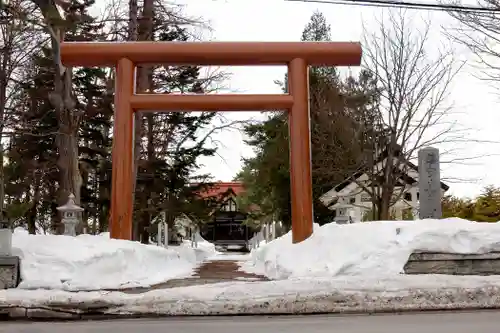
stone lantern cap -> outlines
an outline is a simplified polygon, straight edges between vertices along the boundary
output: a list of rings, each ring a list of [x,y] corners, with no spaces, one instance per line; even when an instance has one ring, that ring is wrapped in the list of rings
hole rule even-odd
[[[338,209],[347,208],[351,208],[355,205],[343,203],[337,203],[333,205],[332,208]]]
[[[81,207],[75,204],[75,197],[72,193],[68,196],[68,200],[66,204],[62,206],[55,208],[58,210],[62,212],[80,212],[85,210]]]

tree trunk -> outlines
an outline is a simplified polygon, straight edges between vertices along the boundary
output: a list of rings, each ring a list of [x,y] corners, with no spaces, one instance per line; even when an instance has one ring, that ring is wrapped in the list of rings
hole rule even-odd
[[[98,212],[98,229],[99,233],[105,232],[108,228],[108,221],[109,203],[110,193],[108,185],[107,187],[108,182],[106,168],[106,160],[101,160],[99,165],[98,174],[98,186],[99,204],[97,208]]]
[[[140,150],[141,126],[140,122],[142,120],[138,113],[136,113],[134,121],[135,131],[134,136],[135,140],[134,147],[134,162],[133,192],[132,194],[133,198],[132,205],[135,201],[135,197],[137,182],[138,163],[140,156]],[[129,10],[128,41],[138,41],[138,0],[129,0]],[[132,224],[133,229],[132,232],[132,239],[136,241],[140,240],[140,234],[139,227],[140,223],[135,223],[135,214],[132,215],[134,220]]]
[[[37,211],[40,200],[40,181],[39,177],[35,174],[34,179],[33,192],[33,196],[31,199],[32,206],[31,207],[27,213],[27,225],[29,234],[36,234],[37,229],[36,222],[38,216]]]
[[[60,204],[64,204],[67,202],[69,194],[74,194],[76,204],[80,204],[82,180],[79,168],[78,149],[78,140],[76,134],[71,130],[67,130],[67,124],[62,123],[59,127],[61,132],[56,140],[59,152],[59,159],[58,164],[60,172],[60,184],[59,198]]]
[[[149,243],[151,222],[152,215],[150,209],[151,209],[150,205],[148,201],[148,195],[146,195],[144,199],[147,203],[148,208],[144,214],[140,222],[141,232],[141,242],[147,244]],[[154,150],[154,118],[152,114],[148,114],[146,120],[147,118],[147,156],[148,162],[153,161],[155,157]]]
[[[88,222],[92,215],[90,211],[87,209],[81,213],[82,222],[78,224],[76,228],[76,232],[77,234],[88,233],[90,232],[89,227],[89,222]],[[83,169],[81,172],[82,186],[83,187],[87,186],[94,190],[93,185],[93,179],[90,175],[88,171],[88,170]],[[85,143],[85,146],[88,147],[88,143]],[[92,181],[92,185],[88,183]]]
[[[380,220],[385,221],[390,219],[390,214],[391,194],[386,187],[387,186],[383,186],[382,193],[379,202],[379,206],[377,210],[378,214],[378,220]]]
[[[69,194],[74,194],[76,204],[80,204],[80,201],[82,181],[79,168],[78,139],[79,116],[74,114],[75,102],[72,95],[72,72],[71,68],[66,68],[64,72],[59,58],[60,50],[60,41],[63,41],[64,32],[62,28],[52,27],[54,34],[51,38],[52,51],[55,71],[54,84],[54,90],[49,97],[51,103],[55,109],[58,121],[58,133],[56,139],[56,144],[58,149],[59,157],[57,164],[59,169],[59,183],[58,204],[62,205],[67,202]],[[57,226],[57,231],[62,233],[62,226]]]
[[[142,14],[137,27],[138,29],[137,39],[141,41],[153,40],[154,0],[144,0],[143,5]],[[135,139],[134,160],[135,164],[134,173],[135,177],[134,194],[134,202],[135,202],[138,171],[141,154],[141,141],[144,136],[143,117],[141,113],[135,113]],[[140,94],[151,90],[152,82],[151,76],[152,73],[151,66],[147,65],[137,66],[137,90]],[[138,232],[136,238],[134,240],[144,239],[150,224],[149,220],[140,217],[135,224]]]
[[[394,159],[395,155],[394,150],[396,138],[392,136],[387,146],[387,156],[385,165],[383,167],[383,177],[380,185],[381,189],[380,200],[380,205],[378,210],[379,214],[379,220],[390,220],[390,208],[392,205],[392,198],[394,190],[395,185],[397,182],[399,177],[395,174],[395,170]]]
[[[7,71],[9,62],[9,58],[11,55],[11,51],[8,47],[4,47],[2,51],[2,57],[0,73],[0,221],[4,220],[4,211],[5,191],[4,168],[4,154],[3,143],[4,117],[7,100],[7,92],[8,80]]]
[[[51,223],[50,231],[51,229],[51,231],[57,234],[62,234],[64,231],[61,221],[61,216],[58,211],[57,208],[58,206],[57,201],[53,200],[50,205]],[[50,198],[55,198],[56,194],[55,188],[51,188],[50,194]]]
[[[146,227],[150,225],[151,213],[147,210],[141,214],[141,235],[140,239],[141,243],[145,244],[149,244],[150,235],[150,231],[148,227]]]

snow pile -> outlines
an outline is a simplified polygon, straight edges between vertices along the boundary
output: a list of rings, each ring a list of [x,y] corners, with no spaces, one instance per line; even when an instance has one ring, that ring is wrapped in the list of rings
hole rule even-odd
[[[199,233],[195,233],[194,238],[195,243],[194,245],[191,240],[183,240],[183,246],[187,247],[194,251],[196,256],[196,262],[202,262],[212,257],[217,255],[218,253],[215,248],[215,245],[205,240]],[[191,244],[196,247],[192,248]]]
[[[334,223],[321,226],[315,225],[313,236],[299,244],[292,244],[291,232],[252,252],[250,260],[242,264],[242,269],[248,272],[265,275],[274,279],[282,279],[304,277],[375,276],[393,276],[401,273],[411,253],[415,251],[423,251],[468,254],[477,254],[500,250],[500,223],[478,223],[455,218],[439,220],[393,221],[382,221],[340,225]]]
[[[145,287],[155,284],[165,282],[170,279],[190,276],[198,263],[215,254],[215,248],[203,241],[199,241],[199,248],[193,250],[188,243],[166,249],[153,245],[146,245],[130,241],[110,239],[108,234],[96,236],[88,235],[81,235],[76,237],[49,235],[30,235],[22,229],[16,229],[13,236],[13,254],[22,257],[21,266],[22,281],[20,288],[28,289],[45,288],[49,289],[80,290],[112,289],[138,287]]]

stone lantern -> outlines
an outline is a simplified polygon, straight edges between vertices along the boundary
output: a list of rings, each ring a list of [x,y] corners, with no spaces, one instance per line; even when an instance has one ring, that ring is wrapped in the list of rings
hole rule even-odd
[[[352,206],[351,204],[342,203],[338,203],[334,205],[334,206],[336,213],[336,215],[334,221],[339,224],[346,224],[350,223],[350,217],[347,213],[348,209],[353,207]]]
[[[79,222],[78,214],[85,210],[81,207],[75,204],[75,196],[71,193],[68,198],[68,202],[64,205],[56,208],[62,213],[62,222],[64,225],[64,235],[76,236],[76,226]]]

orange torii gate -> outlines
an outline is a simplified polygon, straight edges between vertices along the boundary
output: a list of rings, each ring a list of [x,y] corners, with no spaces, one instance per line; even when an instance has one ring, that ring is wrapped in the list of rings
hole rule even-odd
[[[61,61],[64,66],[109,66],[116,67],[116,81],[112,165],[112,189],[110,231],[112,238],[132,240],[132,228],[133,199],[132,195],[133,183],[134,112],[231,111],[260,111],[289,110],[289,122],[291,197],[292,234],[293,242],[297,243],[307,239],[312,233],[313,225],[309,100],[308,81],[308,66],[342,66],[359,65],[361,60],[361,47],[359,43],[341,42],[66,42],[61,44]],[[247,95],[225,94],[213,95],[135,94],[135,68],[137,64],[206,65],[287,65],[289,94],[259,95]]]

